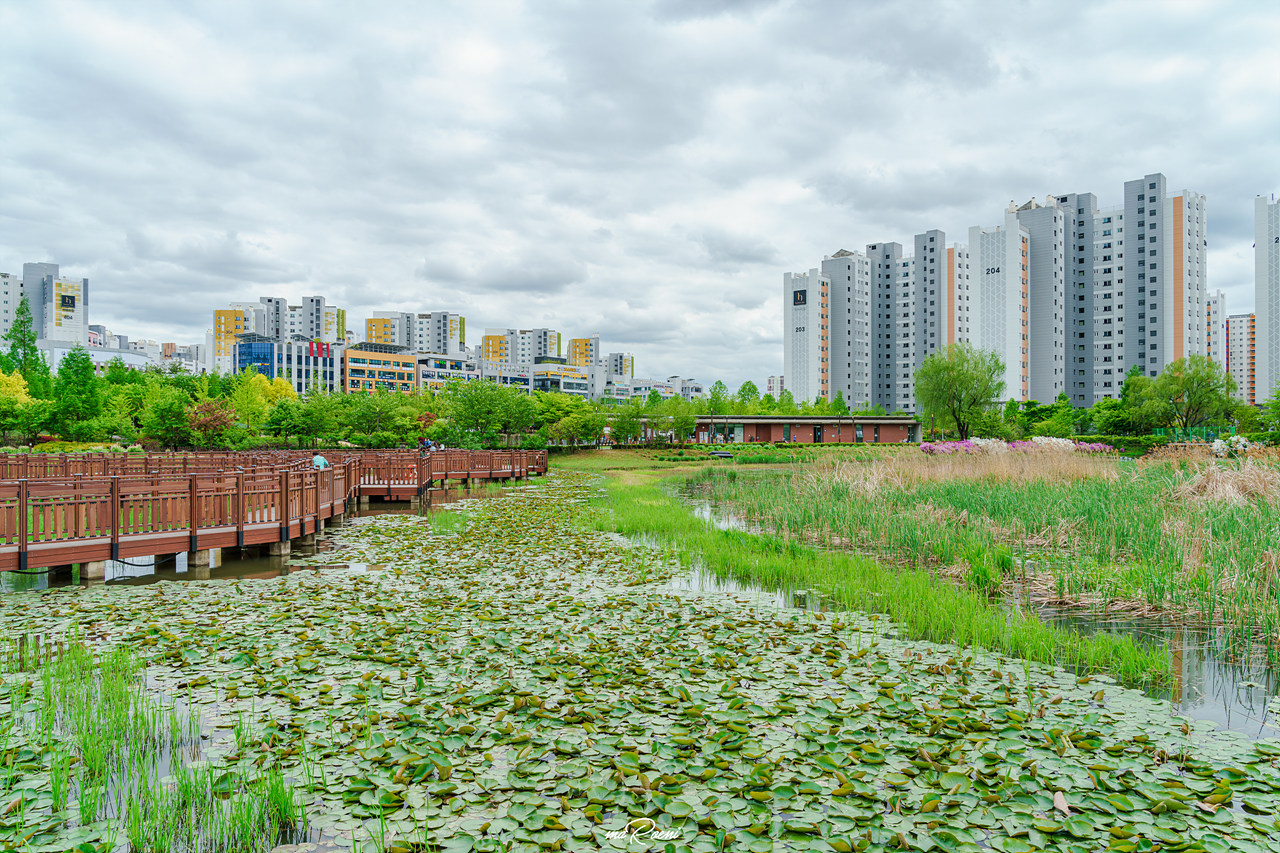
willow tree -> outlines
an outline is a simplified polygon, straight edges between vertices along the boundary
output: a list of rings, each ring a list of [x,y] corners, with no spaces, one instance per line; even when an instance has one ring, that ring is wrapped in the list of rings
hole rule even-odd
[[[966,341],[950,345],[927,357],[915,374],[915,393],[922,415],[954,424],[962,441],[969,438],[972,426],[1002,398],[1006,387],[1002,377],[1006,367],[996,352],[977,349]]]

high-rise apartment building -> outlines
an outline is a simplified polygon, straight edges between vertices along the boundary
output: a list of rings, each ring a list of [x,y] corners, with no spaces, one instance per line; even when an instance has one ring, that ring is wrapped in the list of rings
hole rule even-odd
[[[1227,320],[1227,367],[1236,385],[1235,398],[1254,406],[1258,399],[1257,393],[1256,334],[1256,314],[1231,314]]]
[[[871,338],[870,321],[871,281],[869,260],[865,254],[841,249],[823,260],[820,277],[826,282],[826,307],[819,306],[814,322],[819,331],[825,324],[826,340],[823,344],[820,333],[814,338],[827,349],[822,355],[826,358],[827,391],[833,400],[838,394],[848,403],[869,400]],[[782,377],[777,377],[777,390],[766,392],[780,395],[784,384]],[[816,394],[801,397],[793,390],[795,398],[811,400]],[[784,364],[784,376],[789,376],[788,367]]]
[[[413,337],[416,318],[414,314],[405,312],[374,312],[373,316],[367,319],[365,325],[365,341],[372,343],[413,348]]]
[[[1007,212],[1003,225],[990,229],[971,227],[969,235],[969,252],[972,265],[973,329],[963,337],[979,349],[997,353],[1005,367],[1003,379],[1005,396],[1017,400],[1030,400],[1030,350],[1029,346],[1030,308],[1029,290],[1030,238],[1028,230],[1019,223],[1017,212]]]
[[[1206,353],[1217,366],[1225,369],[1227,365],[1227,316],[1225,295],[1222,290],[1210,292],[1206,298]]]
[[[1124,205],[1100,211],[1092,194],[1058,196],[1068,213],[1068,304],[1070,308],[1067,345],[1069,362],[1068,391],[1075,406],[1087,406],[1104,397],[1118,397],[1128,370],[1137,365],[1153,377],[1170,362],[1195,354],[1207,355],[1206,206],[1204,197],[1186,190],[1170,196],[1165,176],[1157,173],[1124,183]]]
[[[12,326],[13,317],[22,296],[22,280],[20,276],[8,273],[0,273],[0,337],[8,333]]]
[[[45,316],[44,281],[59,278],[59,265],[51,263],[24,263],[22,277],[22,293],[27,297],[32,317],[33,329],[38,337],[45,337]]]
[[[594,367],[600,362],[601,354],[599,335],[593,335],[585,338],[573,338],[569,340],[568,355],[568,362],[571,366],[582,367]]]
[[[465,348],[465,318],[455,313],[441,311],[416,314],[413,323],[412,349],[421,352],[437,353],[449,356],[462,356]]]
[[[609,353],[605,360],[605,365],[607,369],[607,373],[612,376],[617,376],[634,377],[634,357],[632,353]]]
[[[1258,401],[1266,402],[1280,384],[1280,204],[1273,195],[1269,199],[1259,195],[1255,200],[1255,236],[1254,247],[1255,303],[1258,351],[1256,395]]]
[[[1054,401],[1067,387],[1066,327],[1067,323],[1066,238],[1067,211],[1052,197],[1048,197],[1042,206],[1033,199],[1015,210],[1017,221],[1026,231],[1030,252],[1027,265],[1027,338],[1025,343],[1029,378],[1028,398],[1044,402]]]
[[[777,398],[785,388],[785,381],[783,375],[771,375],[766,378],[766,386],[765,393]]]
[[[309,341],[346,344],[346,310],[328,304],[323,296],[305,297],[301,305],[290,306],[286,299],[278,297],[262,297],[256,302],[231,303],[226,309],[215,309],[212,329],[206,334],[207,358],[206,367],[211,370],[227,371],[235,369],[234,348],[239,336],[251,334],[278,341]]]
[[[911,255],[897,242],[868,244],[865,254],[843,251],[824,259],[822,268],[800,276],[784,275],[784,374],[797,399],[842,394],[849,403],[878,405],[886,411],[915,411],[914,376],[926,357],[960,340],[999,354],[1006,367],[1005,394],[1013,399],[1051,401],[1065,391],[1076,406],[1089,406],[1099,398],[1118,396],[1127,370],[1136,363],[1152,376],[1171,360],[1207,352],[1208,295],[1205,284],[1205,198],[1189,191],[1169,194],[1163,174],[1126,182],[1123,205],[1101,211],[1093,194],[1068,194],[1008,207],[999,226],[970,228],[968,244],[946,245],[945,232],[934,230],[915,235]],[[820,330],[816,340],[803,336],[812,328]],[[805,292],[806,305],[794,302],[800,290]]]
[[[797,401],[829,396],[829,373],[827,357],[827,281],[815,267],[807,273],[783,273],[784,326],[784,374],[794,397]]]

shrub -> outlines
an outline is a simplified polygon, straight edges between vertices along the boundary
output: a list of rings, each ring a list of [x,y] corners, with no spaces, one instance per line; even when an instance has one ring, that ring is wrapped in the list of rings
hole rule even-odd
[[[1126,455],[1143,455],[1169,443],[1168,437],[1151,435],[1143,436],[1119,436],[1092,435],[1088,436],[1075,436],[1076,441],[1109,445],[1117,451]]]

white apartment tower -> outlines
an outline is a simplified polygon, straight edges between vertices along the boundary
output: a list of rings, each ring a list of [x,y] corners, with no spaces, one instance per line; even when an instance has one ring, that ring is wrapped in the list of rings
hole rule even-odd
[[[896,242],[869,244],[864,254],[841,251],[823,260],[821,272],[784,276],[784,375],[797,400],[842,393],[850,404],[870,403],[889,411],[915,411],[913,376],[926,357],[960,340],[999,353],[1007,368],[1006,393],[1012,399],[1050,401],[1065,391],[1078,408],[1120,393],[1126,372],[1135,365],[1154,376],[1168,363],[1192,354],[1210,354],[1209,299],[1205,283],[1206,209],[1204,197],[1186,190],[1170,195],[1164,175],[1152,174],[1125,183],[1123,205],[1101,211],[1093,194],[1066,194],[1009,206],[999,227],[969,229],[969,244],[946,246],[944,231],[934,230],[915,235],[910,256]],[[1274,203],[1258,216],[1272,229],[1268,245],[1259,224],[1259,269],[1276,270],[1275,256],[1263,257],[1267,245],[1277,246]],[[1259,294],[1259,310],[1280,311],[1280,285],[1273,271],[1269,303]],[[1280,342],[1275,353],[1271,374],[1280,373]],[[1268,328],[1280,330],[1280,314]]]
[[[1067,366],[1066,343],[1067,306],[1066,287],[1066,241],[1067,211],[1052,197],[1047,197],[1043,206],[1033,199],[1015,210],[1017,221],[1025,229],[1029,242],[1029,257],[1026,265],[1028,302],[1027,353],[1029,379],[1028,398],[1044,402],[1055,401],[1058,395],[1066,390]]]
[[[411,344],[405,344],[419,351],[454,356],[462,356],[465,345],[465,318],[455,313],[439,311],[438,312],[420,313],[413,319]]]
[[[1030,400],[1029,295],[1030,237],[1027,229],[1020,224],[1016,211],[1006,212],[1004,224],[991,229],[972,227],[969,234],[969,250],[972,267],[971,292],[973,299],[973,330],[963,337],[979,349],[996,352],[1005,366],[1004,381],[1006,398]]]
[[[1259,195],[1255,200],[1255,304],[1257,341],[1256,364],[1256,400],[1266,402],[1280,383],[1280,204],[1273,195],[1269,199]]]
[[[1067,211],[1067,320],[1068,393],[1076,407],[1092,405],[1099,398],[1118,397],[1129,367],[1139,366],[1153,377],[1169,363],[1193,354],[1207,354],[1206,209],[1204,197],[1187,190],[1169,196],[1166,178],[1158,173],[1125,183],[1123,206],[1100,211],[1093,194],[1073,194],[1055,197]]]
[[[8,273],[0,273],[0,337],[8,333],[12,326],[14,314],[22,296],[22,281],[19,276]]]
[[[829,381],[827,358],[827,283],[815,267],[807,273],[783,273],[784,325],[784,374],[794,397],[797,401],[828,397]]]
[[[1255,405],[1259,398],[1257,394],[1256,335],[1256,314],[1234,314],[1227,318],[1227,367],[1236,385],[1235,398],[1251,405]]]
[[[1225,293],[1219,290],[1208,294],[1206,301],[1206,352],[1210,359],[1219,367],[1225,369],[1227,365],[1227,319]]]
[[[827,346],[828,392],[833,400],[839,393],[848,405],[865,406],[870,405],[871,367],[871,283],[870,262],[864,253],[841,250],[824,259],[821,273],[828,286]],[[776,397],[783,389],[784,377],[769,377],[769,387],[777,389],[767,391]]]

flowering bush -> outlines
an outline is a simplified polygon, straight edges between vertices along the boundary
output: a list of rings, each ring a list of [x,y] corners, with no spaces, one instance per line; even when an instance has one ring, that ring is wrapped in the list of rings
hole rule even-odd
[[[1096,454],[1116,452],[1114,447],[1104,443],[1099,443],[1077,442],[1074,448],[1079,452]]]
[[[1212,454],[1219,458],[1234,458],[1245,456],[1250,446],[1249,440],[1243,436],[1237,435],[1224,440],[1216,438],[1211,447]]]
[[[921,443],[921,451],[928,455],[951,455],[957,453],[979,453],[979,447],[971,440],[964,441],[928,443]]]
[[[959,453],[993,455],[1012,452],[1020,453],[1073,452],[1097,454],[1114,452],[1114,448],[1107,444],[1097,443],[1074,442],[1067,439],[1042,436],[1037,436],[1028,440],[1009,442],[997,439],[975,438],[966,441],[921,443],[921,451],[927,455],[951,455]]]

